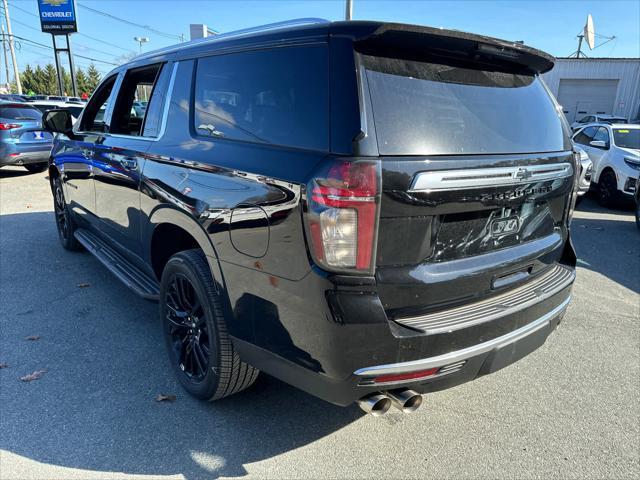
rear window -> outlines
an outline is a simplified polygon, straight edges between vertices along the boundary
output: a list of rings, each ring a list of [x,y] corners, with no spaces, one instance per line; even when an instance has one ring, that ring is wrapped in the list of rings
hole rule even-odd
[[[640,150],[640,129],[613,129],[613,133],[614,141],[615,145],[619,147],[632,149],[636,149]]]
[[[500,154],[562,151],[567,148],[560,115],[541,81],[537,76],[496,71],[484,71],[466,67],[362,55],[370,92],[379,150],[382,155]]]
[[[194,128],[200,136],[282,145],[315,150],[327,150],[329,142],[328,125],[328,58],[326,46],[304,46],[245,52],[198,59],[196,78]]]
[[[41,120],[43,114],[38,110],[34,108],[16,107],[0,107],[0,118],[6,119],[17,120]]]

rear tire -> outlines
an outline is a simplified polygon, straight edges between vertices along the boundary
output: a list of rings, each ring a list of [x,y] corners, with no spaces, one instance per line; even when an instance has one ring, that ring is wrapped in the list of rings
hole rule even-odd
[[[163,270],[160,289],[160,312],[164,337],[172,367],[183,387],[192,395],[197,398],[210,401],[224,398],[247,388],[256,380],[259,370],[241,361],[234,348],[227,330],[219,291],[212,277],[206,258],[201,250],[195,249],[180,252],[171,257]]]
[[[619,197],[619,192],[617,188],[617,180],[614,172],[610,170],[607,170],[601,174],[598,185],[598,201],[600,205],[607,208],[611,208],[617,205]]]
[[[33,173],[38,173],[42,172],[46,170],[48,166],[48,163],[44,162],[46,163],[37,163],[24,165],[24,167],[28,172]]]
[[[53,182],[52,188],[54,199],[54,212],[59,239],[61,244],[66,250],[73,251],[78,251],[82,250],[82,246],[77,240],[74,235],[76,226],[72,216],[69,211],[65,201],[62,183],[60,179],[56,178]]]
[[[638,229],[640,229],[640,198],[639,198],[636,203],[635,212],[636,226],[637,224]],[[640,188],[640,185],[638,185],[638,188]]]

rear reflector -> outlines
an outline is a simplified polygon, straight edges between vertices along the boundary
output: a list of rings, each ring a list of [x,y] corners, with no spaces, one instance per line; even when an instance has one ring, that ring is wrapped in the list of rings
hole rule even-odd
[[[379,376],[374,379],[374,383],[384,383],[401,381],[408,380],[419,379],[427,377],[434,375],[438,372],[440,368],[435,368],[419,371],[406,373],[387,375]]]

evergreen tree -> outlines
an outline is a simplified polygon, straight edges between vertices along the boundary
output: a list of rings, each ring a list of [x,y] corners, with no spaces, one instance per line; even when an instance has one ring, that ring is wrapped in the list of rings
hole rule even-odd
[[[58,95],[57,73],[53,64],[47,64],[44,68],[38,65],[34,68],[29,65],[27,65],[21,74],[21,79],[23,86],[25,92],[31,91],[37,94],[54,95]],[[84,93],[91,94],[100,81],[100,73],[92,64],[86,72],[79,67],[76,71],[77,92],[80,97]],[[73,91],[70,73],[63,68],[62,70],[63,78],[63,88],[66,95],[71,96]]]
[[[99,84],[101,79],[101,74],[92,62],[87,69],[87,83],[88,93],[91,94]]]
[[[87,76],[83,70],[79,68],[76,73],[76,78],[78,94],[80,97],[84,93],[91,94],[91,89],[89,88]]]
[[[67,69],[62,68],[63,84],[63,95],[67,96],[71,96],[73,93],[72,82],[70,73],[65,70]]]
[[[36,94],[40,94],[45,93],[45,75],[43,70],[40,65],[37,65],[35,70],[33,74],[34,82],[34,86],[33,90]]]
[[[47,64],[44,69],[43,74],[43,87],[44,91],[40,92],[48,95],[55,95],[58,93],[57,80],[57,73],[55,68],[53,64]]]
[[[34,72],[28,63],[21,75],[21,81],[23,88],[25,92],[31,91],[35,92],[37,87],[34,76]]]

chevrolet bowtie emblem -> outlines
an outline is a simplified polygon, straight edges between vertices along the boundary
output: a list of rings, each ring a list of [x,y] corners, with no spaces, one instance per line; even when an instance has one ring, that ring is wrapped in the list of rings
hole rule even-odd
[[[68,0],[43,0],[43,4],[47,4],[53,6],[57,6],[68,3]]]
[[[514,176],[515,179],[523,180],[531,177],[531,172],[527,169],[523,167],[520,167],[515,171]]]

